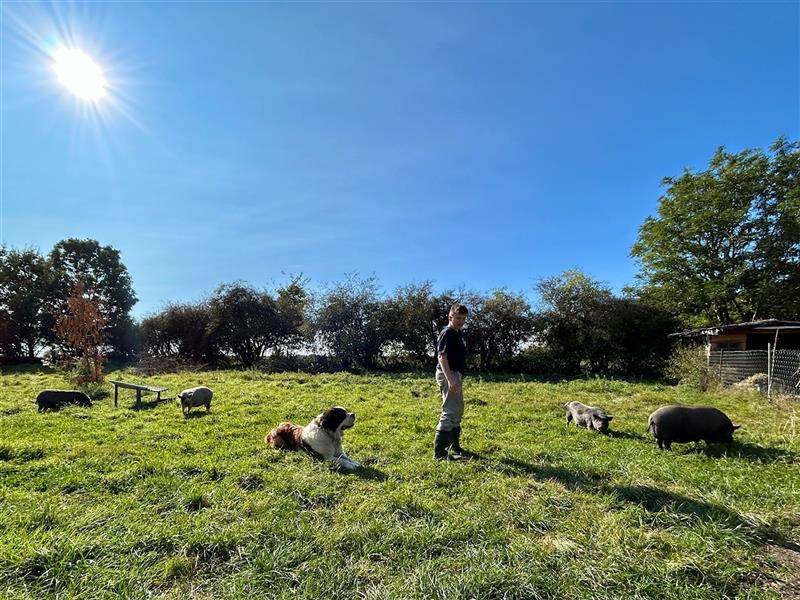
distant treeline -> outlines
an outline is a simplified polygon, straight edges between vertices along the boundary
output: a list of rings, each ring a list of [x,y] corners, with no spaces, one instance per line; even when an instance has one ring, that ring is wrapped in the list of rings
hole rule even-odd
[[[325,289],[311,289],[309,281],[297,276],[275,290],[259,289],[244,281],[220,285],[209,297],[195,303],[173,303],[135,324],[129,314],[135,298],[127,271],[116,250],[93,241],[69,239],[58,243],[46,257],[33,250],[0,249],[0,358],[7,364],[45,356],[54,362],[73,353],[54,333],[54,325],[75,285],[80,281],[108,321],[105,327],[106,351],[114,360],[173,360],[185,365],[230,366],[318,370],[404,368],[431,368],[435,363],[435,346],[438,333],[447,323],[448,308],[457,301],[467,305],[470,312],[467,328],[471,368],[477,371],[500,371],[658,375],[668,352],[666,335],[677,328],[677,322],[662,309],[651,307],[635,299],[615,296],[608,288],[575,270],[539,283],[540,307],[534,310],[524,294],[499,288],[486,293],[468,289],[435,291],[432,282],[410,283],[389,294],[381,293],[377,278],[352,275]]]
[[[470,312],[466,328],[471,369],[478,371],[593,373],[651,376],[659,374],[669,350],[666,335],[676,329],[678,323],[661,309],[646,306],[635,299],[619,297],[580,272],[571,272],[538,283],[543,306],[534,311],[524,294],[498,289],[485,293],[469,290],[435,291],[430,281],[405,285],[386,295],[380,293],[376,279],[351,276],[327,289],[313,294],[299,277],[272,293],[240,282],[221,286],[207,299],[198,303],[170,305],[157,314],[144,319],[140,325],[142,349],[151,355],[180,358],[189,362],[217,365],[233,362],[249,367],[261,364],[274,368],[308,368],[313,370],[403,368],[432,368],[435,364],[435,349],[438,332],[447,324],[448,309],[455,301],[466,304]]]
[[[55,335],[54,326],[79,282],[107,320],[102,331],[110,359],[163,361],[212,366],[233,365],[315,370],[432,367],[437,333],[446,324],[448,307],[457,301],[469,306],[467,331],[471,368],[480,371],[511,371],[572,374],[589,373],[642,376],[659,375],[669,350],[666,335],[681,328],[768,318],[800,320],[800,144],[779,137],[767,150],[753,149],[731,154],[719,147],[705,169],[665,178],[657,214],[646,219],[630,252],[640,267],[636,285],[619,295],[578,270],[540,281],[534,290],[535,304],[523,293],[500,288],[485,292],[468,289],[436,291],[431,282],[411,283],[384,294],[375,278],[352,275],[327,288],[314,288],[300,276],[271,291],[243,282],[225,283],[200,302],[171,304],[135,324],[129,314],[137,299],[118,251],[93,240],[68,239],[57,243],[46,256],[33,249],[0,248],[0,362],[11,363],[47,356],[54,360],[76,351]]]

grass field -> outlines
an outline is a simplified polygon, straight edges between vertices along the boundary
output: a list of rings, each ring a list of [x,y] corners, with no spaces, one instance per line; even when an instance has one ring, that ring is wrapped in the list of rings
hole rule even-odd
[[[41,388],[66,386],[57,374],[15,371],[0,375],[0,595],[4,598],[433,598],[445,599],[558,598],[770,598],[799,594],[793,565],[800,540],[800,403],[770,403],[750,393],[705,395],[660,385],[601,380],[543,383],[512,379],[468,379],[462,444],[481,456],[466,463],[437,463],[432,460],[432,440],[439,402],[433,375],[272,375],[249,371],[190,373],[152,377],[146,382],[170,387],[169,394],[203,383],[216,391],[211,413],[183,418],[175,401],[133,409],[133,394],[122,392],[118,409],[109,397],[86,409],[73,407],[39,415],[32,401]],[[367,467],[356,474],[339,473],[301,453],[283,453],[264,446],[264,434],[282,419],[304,424],[333,403],[357,412],[357,425],[345,435],[345,450]],[[677,444],[671,452],[659,451],[645,432],[647,415],[658,406],[674,402],[714,404],[743,426],[732,449]],[[601,406],[615,416],[612,437],[565,427],[561,405],[572,399]],[[114,374],[128,380],[144,380],[124,372]]]

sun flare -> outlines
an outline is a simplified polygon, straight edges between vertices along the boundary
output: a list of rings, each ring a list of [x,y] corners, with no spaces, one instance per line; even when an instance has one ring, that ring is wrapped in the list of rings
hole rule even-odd
[[[54,62],[53,67],[61,83],[74,94],[85,101],[96,102],[107,94],[107,84],[101,69],[88,55],[77,49],[59,48],[53,55]]]

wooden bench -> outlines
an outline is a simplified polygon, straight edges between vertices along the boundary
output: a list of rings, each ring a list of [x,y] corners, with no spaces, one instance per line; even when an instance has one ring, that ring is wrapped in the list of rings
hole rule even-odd
[[[136,406],[140,405],[142,392],[153,393],[157,393],[157,402],[161,402],[161,393],[167,390],[167,387],[157,387],[141,385],[118,381],[110,380],[108,381],[114,385],[114,406],[117,407],[118,397],[118,389],[120,388],[136,390]]]

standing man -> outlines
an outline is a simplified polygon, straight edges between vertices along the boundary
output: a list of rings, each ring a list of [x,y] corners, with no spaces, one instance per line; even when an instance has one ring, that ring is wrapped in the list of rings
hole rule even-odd
[[[440,418],[436,428],[434,444],[434,459],[439,460],[458,460],[464,457],[464,451],[460,446],[461,419],[464,412],[464,405],[462,385],[466,367],[466,348],[462,330],[467,319],[468,311],[463,304],[453,304],[449,310],[447,327],[443,329],[438,338],[436,380],[440,387],[443,401]],[[452,455],[448,453],[449,448],[453,451]]]

